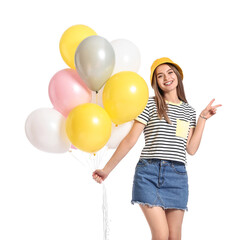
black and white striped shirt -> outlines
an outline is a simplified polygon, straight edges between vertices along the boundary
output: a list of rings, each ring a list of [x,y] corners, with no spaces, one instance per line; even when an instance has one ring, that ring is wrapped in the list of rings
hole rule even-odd
[[[146,106],[142,113],[134,119],[146,125],[143,131],[145,140],[145,145],[141,153],[140,158],[151,159],[157,159],[177,161],[182,162],[186,164],[186,145],[189,132],[190,128],[196,127],[196,113],[195,109],[188,104],[182,101],[177,104],[166,101],[168,108],[167,112],[168,116],[172,123],[173,124],[169,124],[164,118],[161,121],[158,117],[156,103],[153,95],[149,98]]]

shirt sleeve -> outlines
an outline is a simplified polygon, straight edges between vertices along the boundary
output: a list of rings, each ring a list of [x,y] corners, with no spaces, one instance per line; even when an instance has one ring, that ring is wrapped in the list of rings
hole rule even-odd
[[[134,119],[136,120],[146,125],[147,125],[147,124],[149,120],[149,101],[148,101],[144,109],[140,115],[137,115],[139,116]]]
[[[196,126],[196,112],[194,108],[192,108],[190,115],[190,120],[191,118],[190,123],[190,128],[195,128]]]

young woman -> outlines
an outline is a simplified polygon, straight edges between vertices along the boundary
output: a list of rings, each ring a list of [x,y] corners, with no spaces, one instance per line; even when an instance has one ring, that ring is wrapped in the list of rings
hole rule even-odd
[[[95,170],[92,177],[99,183],[106,179],[109,174],[115,167],[125,156],[136,143],[143,130],[144,132],[145,144],[136,167],[133,185],[132,198],[132,204],[138,203],[142,210],[150,227],[152,235],[152,240],[181,239],[181,233],[184,211],[187,210],[188,194],[188,178],[186,168],[186,152],[191,155],[195,154],[199,147],[206,120],[215,114],[217,109],[222,104],[211,106],[215,99],[213,99],[201,113],[196,124],[196,111],[187,103],[182,82],[183,78],[183,73],[181,68],[169,58],[166,57],[155,60],[151,67],[151,84],[155,92],[155,96],[149,98],[148,102],[144,110],[135,120],[131,130],[128,134],[122,141],[111,158],[103,169]]]

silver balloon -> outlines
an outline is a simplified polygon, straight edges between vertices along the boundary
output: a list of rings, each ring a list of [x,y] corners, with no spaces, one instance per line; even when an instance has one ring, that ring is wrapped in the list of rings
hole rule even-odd
[[[112,45],[104,38],[100,36],[95,36],[88,37],[81,42],[78,47],[75,53],[75,66],[78,73],[82,79],[89,89],[93,91],[99,91],[102,87],[110,77],[113,71],[115,63],[115,54]]]

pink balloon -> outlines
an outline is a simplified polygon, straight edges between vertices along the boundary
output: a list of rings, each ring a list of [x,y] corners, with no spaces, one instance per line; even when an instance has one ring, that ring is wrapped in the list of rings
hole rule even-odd
[[[77,106],[81,104],[91,102],[92,92],[86,85],[79,76],[76,70],[72,69],[63,69],[55,74],[50,81],[49,88],[49,97],[55,109],[61,113],[65,117],[67,117],[70,111]]]

